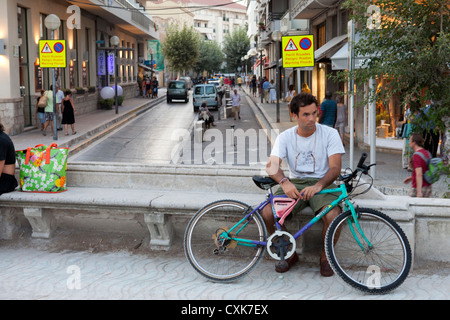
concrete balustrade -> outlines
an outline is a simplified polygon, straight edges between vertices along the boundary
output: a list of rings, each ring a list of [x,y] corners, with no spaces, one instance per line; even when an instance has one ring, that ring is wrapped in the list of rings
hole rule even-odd
[[[264,175],[264,169],[232,166],[184,166],[123,164],[77,162],[69,164],[67,180],[69,185],[69,191],[56,194],[49,194],[14,192],[0,196],[0,239],[12,239],[18,236],[19,230],[24,227],[32,229],[32,237],[50,238],[53,232],[59,228],[67,230],[83,230],[148,235],[150,239],[149,246],[153,249],[167,249],[182,237],[187,222],[198,209],[211,202],[223,199],[234,199],[255,206],[265,199],[265,192],[255,186],[251,179],[252,175]],[[450,199],[421,199],[398,196],[385,196],[372,187],[371,191],[355,199],[355,205],[382,211],[398,222],[409,239],[416,261],[441,261],[450,262]],[[298,250],[306,260],[320,252],[322,227],[319,223],[298,240]],[[310,220],[313,214],[310,208],[306,208],[302,213],[289,221],[288,229],[295,232],[303,224]]]

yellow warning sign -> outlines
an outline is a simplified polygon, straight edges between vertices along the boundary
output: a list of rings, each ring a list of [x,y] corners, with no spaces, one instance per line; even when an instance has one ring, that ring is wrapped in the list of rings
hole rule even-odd
[[[300,36],[282,36],[282,48],[283,68],[309,67],[314,67],[314,54],[313,35],[302,35]]]
[[[40,68],[66,68],[66,59],[65,40],[39,40],[39,52]]]

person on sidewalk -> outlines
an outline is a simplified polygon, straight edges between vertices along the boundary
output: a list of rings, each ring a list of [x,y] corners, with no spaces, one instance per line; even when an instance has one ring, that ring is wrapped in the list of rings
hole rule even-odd
[[[76,110],[74,104],[72,97],[72,93],[69,89],[65,92],[65,96],[62,102],[62,111],[63,115],[62,120],[62,124],[64,124],[65,130],[65,134],[67,137],[68,133],[68,125],[71,125],[72,135],[74,135],[78,132],[76,132],[74,127]]]
[[[275,196],[284,194],[293,199],[301,198],[292,213],[298,212],[309,205],[316,214],[324,209],[337,198],[338,194],[316,194],[322,190],[336,187],[333,183],[339,176],[341,169],[341,156],[346,152],[336,129],[316,123],[317,107],[318,103],[315,97],[307,93],[301,93],[293,98],[291,102],[291,110],[298,125],[284,131],[277,137],[266,167],[267,174],[274,180],[280,184],[281,188],[275,192]],[[274,218],[271,205],[267,205],[262,211],[262,216],[269,234],[274,233]],[[341,213],[341,207],[336,207],[323,217],[323,229],[322,236],[324,240],[329,224]],[[293,264],[299,259],[295,252],[288,260],[276,262],[275,270],[280,273],[288,271]],[[333,272],[328,262],[323,247],[320,258],[320,272],[322,276],[332,276]],[[284,158],[287,162],[289,173],[289,178],[285,177],[280,165]]]
[[[277,99],[276,84],[275,86],[274,80],[271,80],[270,83],[269,90],[269,94],[270,98],[269,99],[270,103],[275,103]]]
[[[253,75],[251,82],[251,85],[253,97],[256,97],[257,88],[257,84],[256,75]]]
[[[288,107],[290,119],[291,123],[293,121],[292,116],[293,118],[292,113],[290,108],[290,104],[293,98],[296,94],[296,92],[294,88],[294,85],[291,84],[287,93],[286,94],[285,100],[288,104]]]
[[[18,185],[18,183],[15,177],[15,164],[16,160],[15,155],[15,148],[13,143],[9,136],[5,133],[5,129],[2,123],[0,123],[0,195],[4,193],[13,192]]]
[[[215,126],[214,121],[214,117],[207,107],[207,103],[208,102],[204,101],[199,108],[199,112],[198,119],[203,121],[204,119],[206,128],[209,129],[212,124],[213,128]]]
[[[54,119],[53,106],[53,95],[52,86],[50,86],[50,90],[45,91],[44,95],[46,96],[47,100],[47,104],[45,108],[45,118],[46,122],[45,124],[42,132],[45,137],[46,135],[46,129],[50,124],[51,132],[53,132],[53,123]]]
[[[40,98],[44,96],[45,91],[43,90],[40,91],[41,95],[37,98],[36,109],[36,113],[38,114],[41,127],[41,131],[45,130],[44,129],[45,123],[45,107],[40,107],[39,104]]]
[[[241,119],[240,116],[240,103],[241,99],[240,95],[237,90],[238,89],[234,89],[234,91],[231,95],[232,105],[232,110],[234,114],[234,120],[236,120],[236,114],[237,114],[239,119]]]
[[[338,130],[340,136],[343,144],[345,147],[344,140],[344,133],[345,127],[347,124],[347,107],[343,104],[343,100],[342,96],[338,96],[337,99],[337,115],[335,125],[334,127]]]
[[[331,99],[332,95],[331,91],[326,91],[325,95],[325,99],[322,103],[320,107],[320,112],[319,123],[322,124],[326,125],[330,127],[334,127],[336,122],[337,104],[336,102]]]
[[[56,84],[56,95],[55,93],[56,99],[56,110],[57,120],[56,118],[57,129],[58,131],[62,131],[63,130],[62,125],[62,100],[64,99],[65,95],[63,91],[60,88],[59,84]]]
[[[426,182],[423,178],[423,174],[427,171],[428,167],[426,161],[417,153],[421,153],[425,158],[430,159],[432,154],[424,148],[424,140],[421,134],[413,133],[409,140],[409,144],[414,153],[412,157],[412,163],[413,171],[411,176],[404,179],[405,184],[412,182],[412,188],[410,192],[410,197],[421,197],[428,198],[432,197],[432,186]]]
[[[267,78],[265,78],[262,86],[263,89],[264,99],[267,102],[265,103],[269,103],[269,96],[270,84]]]

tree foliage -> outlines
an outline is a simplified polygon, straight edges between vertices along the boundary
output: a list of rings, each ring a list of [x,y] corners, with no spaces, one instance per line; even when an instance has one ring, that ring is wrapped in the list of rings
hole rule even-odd
[[[223,51],[225,55],[225,60],[227,64],[227,70],[231,72],[236,72],[237,68],[242,65],[241,58],[246,55],[250,47],[250,41],[247,35],[246,28],[240,28],[234,30],[231,34],[227,34],[224,39],[224,46]]]
[[[199,58],[199,38],[197,33],[193,27],[189,27],[185,24],[180,30],[178,25],[171,24],[168,29],[166,35],[166,41],[163,43],[162,50],[164,57],[169,61],[170,67],[173,71],[185,74],[187,70],[191,70]]]
[[[216,41],[206,40],[199,40],[199,57],[194,67],[194,72],[200,73],[206,70],[210,74],[216,71],[219,71],[222,63],[224,59],[224,55],[219,45]]]
[[[367,27],[375,16],[369,16],[368,11],[369,2],[364,1],[348,0],[344,5],[352,11],[352,18],[355,19],[360,39],[355,45],[355,56],[368,57],[361,68],[354,70],[354,76],[357,84],[367,83],[370,78],[384,78],[383,86],[378,88],[369,96],[376,101],[387,102],[391,96],[399,95],[401,103],[409,105],[413,112],[432,101],[434,105],[432,117],[436,124],[443,127],[442,118],[450,114],[450,80],[449,71],[450,43],[449,32],[450,24],[449,13],[450,9],[447,0],[378,0],[373,3],[380,9],[379,28],[373,28]],[[350,72],[344,71],[337,74],[341,81],[348,78]],[[375,19],[373,26],[378,26]]]

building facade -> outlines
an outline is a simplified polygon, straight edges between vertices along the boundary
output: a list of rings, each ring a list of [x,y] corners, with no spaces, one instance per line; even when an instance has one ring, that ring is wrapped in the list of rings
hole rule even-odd
[[[65,40],[66,68],[55,68],[56,83],[63,89],[71,89],[75,94],[77,100],[86,101],[77,110],[79,114],[91,111],[97,108],[99,88],[113,84],[115,75],[103,60],[115,52],[110,42],[111,36],[118,36],[120,40],[117,53],[117,80],[124,90],[124,95],[135,94],[137,77],[141,67],[138,58],[146,52],[147,40],[159,38],[154,22],[144,11],[140,2],[125,0],[95,0],[82,2],[59,0],[0,0],[0,5],[3,9],[0,13],[0,39],[4,40],[5,54],[0,56],[0,72],[5,76],[0,78],[0,118],[8,134],[13,135],[23,132],[25,128],[36,126],[37,122],[36,107],[36,99],[42,90],[48,90],[53,81],[52,68],[44,68],[40,66],[39,40]],[[60,20],[60,27],[53,31],[49,30],[45,24],[45,18],[51,14],[58,16]]]

